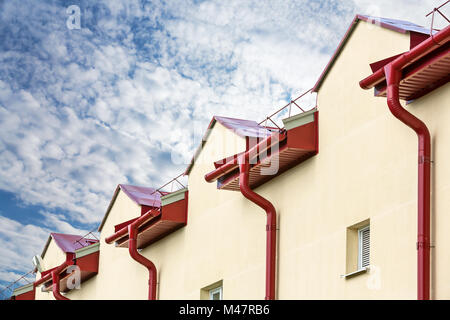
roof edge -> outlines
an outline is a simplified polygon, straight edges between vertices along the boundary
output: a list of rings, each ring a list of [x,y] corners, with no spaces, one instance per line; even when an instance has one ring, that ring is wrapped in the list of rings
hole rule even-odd
[[[312,90],[312,92],[318,93],[320,88],[327,76],[346,44],[354,30],[358,22],[362,21],[373,24],[380,27],[397,32],[404,34],[409,33],[422,33],[418,31],[412,31],[376,20],[372,17],[360,14],[356,14],[346,32],[335,51],[331,57],[328,63],[319,77],[317,81]],[[382,17],[376,17],[381,18]]]
[[[105,213],[101,222],[97,230],[99,231],[100,233],[106,221],[112,207],[117,197],[118,193],[120,189],[120,184],[118,184],[116,188],[112,198]]]
[[[318,79],[316,83],[311,91],[312,92],[318,93],[319,90],[328,73],[334,64],[334,63],[340,54],[347,41],[355,28],[357,24],[360,20],[358,16],[360,15],[356,15],[352,21],[346,32],[340,42],[338,46],[324,69]]]

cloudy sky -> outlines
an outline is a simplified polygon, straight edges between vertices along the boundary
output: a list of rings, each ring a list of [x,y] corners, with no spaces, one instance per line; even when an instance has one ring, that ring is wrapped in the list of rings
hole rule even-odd
[[[4,285],[30,270],[32,256],[41,252],[49,232],[85,233],[97,227],[118,183],[125,183],[156,187],[183,171],[211,117],[217,115],[260,120],[292,98],[313,86],[356,13],[402,19],[428,26],[430,21],[425,14],[444,1],[440,0],[328,0],[299,1],[271,0],[167,0],[142,1],[136,0],[95,0],[78,1],[0,0],[0,285]],[[311,96],[305,103],[315,100]]]

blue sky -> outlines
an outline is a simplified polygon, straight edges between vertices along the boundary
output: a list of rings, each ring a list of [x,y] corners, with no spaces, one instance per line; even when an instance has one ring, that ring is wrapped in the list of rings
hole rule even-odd
[[[285,103],[289,96],[295,96],[312,87],[356,13],[402,19],[428,26],[430,22],[424,15],[443,1],[426,0],[378,1],[360,0],[298,1],[228,0],[195,1],[191,0],[153,1],[121,0],[71,1],[3,0],[0,4],[0,286],[31,270],[31,256],[40,253],[49,232],[84,233],[97,227],[118,183],[157,186],[184,171],[199,141],[199,137],[213,115],[219,115],[259,120]],[[69,29],[67,8],[73,4],[80,8],[80,29]],[[307,103],[314,103],[312,96]]]

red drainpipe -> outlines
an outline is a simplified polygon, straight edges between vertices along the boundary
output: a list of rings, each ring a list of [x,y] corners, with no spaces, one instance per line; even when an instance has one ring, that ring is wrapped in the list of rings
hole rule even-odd
[[[129,252],[131,257],[138,262],[143,265],[148,269],[149,273],[149,289],[148,300],[156,300],[156,287],[157,271],[155,265],[149,260],[137,252],[137,245],[138,227],[144,222],[154,218],[160,214],[160,211],[156,214],[153,213],[154,210],[149,210],[137,219],[127,226],[124,227],[109,237],[105,238],[106,243],[110,244],[128,233],[129,237]]]
[[[66,267],[70,265],[72,261],[72,257],[68,257],[67,260],[50,272],[43,277],[33,283],[34,287],[35,288],[51,279],[52,279],[52,291],[54,296],[56,300],[71,300],[66,297],[62,295],[61,295],[60,291],[59,282],[59,275]]]
[[[270,148],[275,144],[284,140],[287,136],[285,130],[281,133],[276,135],[271,135],[241,155],[238,160],[240,173],[239,178],[239,184],[241,193],[248,199],[266,211],[267,217],[266,234],[266,287],[265,300],[275,300],[276,296],[275,284],[276,274],[276,238],[277,220],[276,211],[272,203],[250,189],[249,182],[250,159],[259,153]],[[215,170],[205,175],[206,182],[212,182],[225,173],[231,170],[235,167],[235,160],[233,159]]]
[[[392,114],[401,121],[415,131],[418,137],[418,205],[417,266],[417,296],[418,300],[430,300],[430,190],[430,172],[431,140],[429,131],[426,125],[419,119],[404,109],[400,103],[399,94],[399,85],[402,78],[402,68],[418,59],[425,54],[447,42],[450,35],[450,25],[433,36],[424,41],[408,52],[404,53],[386,66],[360,82],[360,86],[365,90],[380,82],[386,76],[387,88],[387,103]]]
[[[266,211],[267,218],[266,231],[266,290],[265,300],[275,300],[275,287],[276,265],[276,240],[277,218],[276,211],[272,203],[252,190],[249,185],[249,173],[250,165],[247,158],[242,157],[239,166],[240,171],[239,182],[240,191],[245,197]]]
[[[129,238],[129,251],[130,255],[133,259],[147,268],[149,272],[149,282],[148,280],[149,287],[148,300],[156,300],[156,290],[157,274],[157,270],[154,264],[149,260],[142,255],[137,251],[137,242],[138,228],[139,224],[135,221],[128,226]]]
[[[60,272],[68,265],[66,262],[64,263],[53,271],[51,272],[52,282],[53,282],[52,287],[52,291],[54,296],[56,300],[71,300],[60,293],[60,288],[59,284],[60,280],[59,276]]]
[[[419,119],[404,109],[400,103],[399,96],[399,85],[402,75],[401,69],[395,64],[390,64],[385,67],[385,71],[387,83],[387,103],[392,114],[401,121],[415,131],[418,137],[418,231],[417,248],[418,252],[417,259],[417,283],[418,287],[417,296],[418,300],[430,300],[430,168],[431,146],[431,140],[429,131],[426,125]]]

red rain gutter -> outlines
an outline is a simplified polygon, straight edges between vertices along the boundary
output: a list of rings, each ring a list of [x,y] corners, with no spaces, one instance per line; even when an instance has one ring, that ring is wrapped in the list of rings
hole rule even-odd
[[[126,225],[110,236],[105,238],[105,242],[109,244],[113,243],[114,242],[120,238],[128,234],[128,225]],[[157,214],[152,213],[156,210],[154,210],[153,209],[148,211],[141,216],[132,222],[135,223],[139,226],[148,221],[156,217],[160,214],[159,210]]]
[[[109,244],[115,241],[128,233],[129,237],[129,242],[128,244],[130,256],[139,263],[143,265],[148,269],[149,273],[149,289],[148,300],[156,300],[156,289],[157,271],[155,265],[149,260],[140,254],[137,250],[137,245],[138,227],[143,223],[154,218],[160,214],[153,214],[153,210],[150,210],[127,226],[124,227],[109,237],[105,238],[105,241]]]
[[[399,94],[399,85],[402,78],[402,68],[416,60],[425,54],[445,43],[440,43],[450,36],[450,26],[449,26],[423,42],[408,52],[403,54],[380,70],[360,82],[360,86],[365,89],[378,83],[386,76],[387,86],[387,103],[390,110],[393,115],[416,132],[418,140],[418,209],[417,272],[417,296],[418,300],[430,300],[430,187],[430,172],[431,140],[429,131],[426,125],[419,119],[404,109],[400,103]]]
[[[243,156],[248,159],[253,159],[255,156],[264,151],[271,148],[275,144],[281,142],[287,138],[286,132],[283,131],[282,133],[273,134],[263,140],[244,153]],[[225,174],[231,171],[236,167],[237,163],[234,157],[233,159],[227,162],[213,171],[205,175],[205,180],[210,183],[213,182]]]
[[[409,51],[401,55],[395,60],[392,63],[396,62],[396,64],[403,64],[401,67],[403,68],[412,63],[431,51],[441,46],[450,40],[447,39],[450,35],[450,26],[447,27],[434,35],[430,37]],[[364,89],[370,89],[384,80],[385,80],[385,72],[383,68],[379,68],[376,72],[364,79],[360,81],[360,87]]]
[[[42,277],[38,280],[34,282],[34,286],[35,288],[42,284],[51,279],[51,272],[47,274],[43,277]]]
[[[249,182],[250,158],[269,148],[275,143],[283,141],[287,137],[285,132],[278,135],[271,135],[247,151],[239,157],[239,168],[240,172],[239,181],[240,190],[244,197],[248,199],[266,211],[267,218],[266,231],[266,287],[265,300],[275,300],[276,296],[275,284],[276,274],[276,238],[277,220],[276,211],[272,203],[250,189]],[[235,161],[231,160],[222,166],[212,172],[205,175],[206,182],[212,182],[231,169],[235,165]]]

